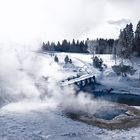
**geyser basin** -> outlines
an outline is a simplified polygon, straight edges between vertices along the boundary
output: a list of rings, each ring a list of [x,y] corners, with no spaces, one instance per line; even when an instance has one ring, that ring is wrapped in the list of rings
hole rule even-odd
[[[124,115],[128,110],[124,108],[116,107],[115,108],[111,106],[106,106],[104,107],[103,107],[96,111],[97,112],[93,115],[97,118],[107,120],[111,120],[120,115]]]
[[[77,113],[73,112],[67,112],[68,117],[72,118],[72,119],[80,121],[88,124],[91,125],[97,126],[102,128],[113,129],[122,129],[129,128],[133,127],[140,126],[140,110],[136,109],[136,108],[121,104],[116,104],[112,105],[104,106],[99,109],[98,108],[94,114],[82,113],[81,112]]]

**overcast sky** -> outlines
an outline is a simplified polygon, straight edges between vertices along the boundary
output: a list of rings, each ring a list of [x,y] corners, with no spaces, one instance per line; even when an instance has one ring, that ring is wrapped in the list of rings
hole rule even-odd
[[[0,0],[0,40],[7,40],[23,42],[35,40],[41,41],[40,40],[48,41],[49,40],[54,41],[61,40],[65,38],[69,40],[73,38],[77,39],[96,38],[102,37],[109,38],[118,38],[120,28],[123,28],[128,22],[133,22],[135,28],[137,23],[140,19],[140,0]]]

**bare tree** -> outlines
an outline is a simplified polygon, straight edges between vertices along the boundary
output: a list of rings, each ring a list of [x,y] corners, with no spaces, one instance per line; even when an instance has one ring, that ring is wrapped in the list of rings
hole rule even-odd
[[[97,40],[87,40],[88,51],[92,54],[93,54],[93,59],[96,52],[96,48],[98,45]]]

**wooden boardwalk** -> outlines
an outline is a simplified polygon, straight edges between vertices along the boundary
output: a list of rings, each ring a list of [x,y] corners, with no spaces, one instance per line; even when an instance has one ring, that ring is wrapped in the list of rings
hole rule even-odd
[[[87,75],[83,76],[80,77],[76,78],[75,78],[68,80],[62,81],[64,82],[60,82],[60,86],[64,87],[67,86],[71,85],[75,85],[81,88],[86,86],[92,83],[93,85],[96,84],[96,79],[94,75]]]

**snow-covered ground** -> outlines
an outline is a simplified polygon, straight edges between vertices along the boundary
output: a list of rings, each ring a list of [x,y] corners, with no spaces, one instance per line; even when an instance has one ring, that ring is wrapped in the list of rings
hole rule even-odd
[[[114,90],[125,91],[127,92],[125,93],[140,94],[140,58],[133,58],[134,63],[133,64],[134,68],[137,70],[135,74],[132,76],[128,75],[128,77],[126,78],[118,76],[114,73],[111,67],[111,66],[115,65],[115,61],[111,55],[97,55],[98,57],[103,59],[104,63],[105,64],[107,65],[107,69],[105,71],[101,72],[97,71],[97,69],[94,69],[91,64],[92,64],[92,55],[88,54],[73,54],[71,53],[67,55],[72,56],[70,57],[75,58],[80,61],[87,64],[84,64],[92,71],[91,73],[96,76],[97,80],[107,88],[113,88]],[[132,65],[132,63],[130,62],[126,62],[124,63]],[[61,53],[64,55],[66,55],[65,53]],[[119,63],[119,62],[120,61],[116,62]]]
[[[27,104],[27,106],[23,103],[24,104],[20,104],[20,111],[17,109],[12,110],[12,107],[9,108],[7,107],[0,110],[0,139],[3,140],[82,140],[113,140],[130,140],[134,139],[135,140],[139,140],[140,134],[140,129],[138,128],[129,129],[125,130],[109,130],[91,126],[80,122],[74,121],[69,118],[66,118],[61,111],[61,108],[57,107],[51,106],[45,103]],[[32,106],[32,109],[27,111],[26,108],[26,107],[31,106]],[[33,108],[34,105],[34,107],[38,106],[37,108]],[[18,103],[14,105],[18,106]],[[21,110],[23,109],[26,110],[26,111]]]
[[[70,77],[77,76],[81,77],[92,74],[96,76],[98,81],[108,87],[112,87],[116,90],[121,89],[132,92],[133,93],[140,94],[140,88],[137,77],[139,74],[138,70],[134,77],[130,77],[130,80],[125,79],[121,79],[115,75],[111,69],[111,66],[115,63],[110,55],[102,55],[100,56],[108,67],[104,72],[101,72],[96,69],[92,67],[92,56],[88,54],[80,54],[68,53],[68,56],[72,59],[73,63],[67,65],[64,63],[64,59],[67,54],[65,53],[56,53],[59,59],[59,63],[54,63],[54,56],[47,54],[32,52],[23,57],[21,53],[18,57],[20,64],[16,58],[11,60],[16,63],[10,65],[10,69],[9,66],[9,62],[3,65],[0,76],[0,85],[1,89],[0,96],[3,101],[3,105],[0,109],[0,140],[66,140],[70,139],[77,140],[118,140],[139,140],[140,136],[140,128],[133,128],[125,130],[109,130],[96,127],[85,124],[80,122],[74,121],[66,117],[63,113],[63,109],[70,108],[85,109],[85,104],[92,104],[91,108],[87,108],[93,110],[100,106],[101,103],[92,101],[89,97],[85,97],[82,92],[81,94],[82,95],[75,99],[73,95],[73,89],[70,88],[61,90],[58,86],[58,83],[63,80],[65,80]],[[140,60],[137,60],[136,66],[139,68]],[[9,68],[11,73],[7,69],[6,72],[4,67]]]

